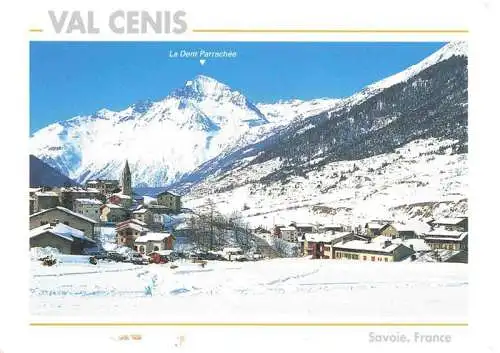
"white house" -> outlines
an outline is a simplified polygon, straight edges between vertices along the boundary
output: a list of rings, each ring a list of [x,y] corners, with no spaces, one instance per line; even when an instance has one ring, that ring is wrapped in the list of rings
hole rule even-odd
[[[154,251],[169,250],[173,250],[174,241],[175,239],[172,234],[168,233],[163,233],[149,232],[144,235],[137,237],[134,242],[136,251],[142,254],[148,254]]]

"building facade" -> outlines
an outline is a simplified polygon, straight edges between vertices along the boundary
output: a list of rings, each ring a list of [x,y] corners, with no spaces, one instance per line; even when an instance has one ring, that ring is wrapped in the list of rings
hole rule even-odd
[[[30,216],[30,229],[53,223],[61,223],[83,232],[86,237],[94,239],[96,232],[97,232],[98,222],[92,219],[58,205],[57,207],[35,213]]]
[[[175,213],[179,213],[181,208],[181,199],[180,195],[178,195],[172,192],[168,191],[164,191],[156,196],[157,202],[157,204],[166,207],[171,212]]]
[[[37,212],[48,209],[53,208],[59,205],[59,196],[56,192],[52,191],[39,191],[35,192],[33,197],[34,201],[33,208],[33,212]]]
[[[75,212],[76,212],[92,219],[98,222],[100,221],[100,209],[103,203],[99,200],[93,199],[75,199]]]

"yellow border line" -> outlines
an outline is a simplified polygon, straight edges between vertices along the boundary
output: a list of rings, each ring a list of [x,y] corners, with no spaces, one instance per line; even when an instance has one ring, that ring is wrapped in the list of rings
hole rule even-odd
[[[192,32],[199,33],[357,33],[368,34],[387,33],[426,34],[460,34],[469,33],[469,29],[248,29],[226,28],[215,28],[211,29],[203,28],[199,28],[195,29],[192,29]]]
[[[30,31],[28,32],[43,32],[43,29],[37,28],[33,28],[28,30]]]
[[[400,323],[378,322],[368,322],[364,323],[348,322],[303,323],[297,322],[298,323],[289,322],[291,323],[271,322],[266,323],[248,322],[201,322],[197,323],[185,322],[52,322],[32,322],[29,326],[56,327],[81,327],[85,326],[90,327],[135,326],[192,326],[205,327],[209,326],[214,327],[248,327],[252,326],[271,327],[360,327],[467,327],[469,323],[446,323],[430,322],[414,323],[404,322]]]

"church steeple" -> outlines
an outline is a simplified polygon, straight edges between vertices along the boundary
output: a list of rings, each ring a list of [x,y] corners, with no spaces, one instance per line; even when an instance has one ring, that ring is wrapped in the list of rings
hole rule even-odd
[[[122,172],[120,183],[121,184],[122,194],[130,196],[132,196],[131,176],[130,167],[129,169],[128,159],[127,161],[126,159],[124,168]]]

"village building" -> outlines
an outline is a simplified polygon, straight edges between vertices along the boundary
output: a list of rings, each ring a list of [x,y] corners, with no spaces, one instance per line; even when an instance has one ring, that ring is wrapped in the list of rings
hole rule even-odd
[[[299,234],[299,232],[296,227],[293,226],[290,226],[286,227],[280,228],[281,235],[281,239],[291,242],[297,242]]]
[[[385,242],[374,241],[371,239],[366,240],[354,240],[335,244],[332,249],[335,259],[341,259],[377,262],[395,262],[403,260],[411,256],[415,251],[402,244],[394,243],[390,240],[384,241]]]
[[[300,234],[309,233],[317,231],[317,230],[316,226],[310,223],[295,223],[295,222],[290,225],[291,226],[295,227]]]
[[[85,185],[87,188],[91,188],[96,189],[103,195],[107,196],[113,193],[120,191],[120,185],[118,180],[95,179],[94,179],[92,180],[88,180]]]
[[[318,259],[333,258],[332,247],[336,243],[349,240],[358,239],[352,232],[323,232],[319,233],[306,233],[300,236],[298,240],[300,244],[300,253],[304,256],[310,256],[314,259]]]
[[[441,249],[446,250],[461,251],[461,250],[468,251],[468,232],[456,230],[449,230],[441,228],[437,228],[430,231],[424,235],[425,242],[428,244],[431,249],[436,250]]]
[[[133,200],[131,196],[124,194],[120,192],[121,193],[117,193],[110,195],[107,199],[107,203],[111,203],[125,208],[129,208],[132,206]]]
[[[464,232],[468,231],[468,217],[456,217],[454,218],[441,218],[429,221],[429,225],[434,229],[438,228],[450,231],[455,231]]]
[[[156,201],[158,205],[164,206],[169,209],[169,213],[179,213],[181,209],[181,196],[177,194],[170,191],[165,191],[156,195]]]
[[[116,242],[118,246],[125,246],[134,249],[134,243],[137,238],[142,235],[146,234],[149,230],[144,222],[132,219],[131,219],[118,223],[116,227]]]
[[[33,212],[37,212],[40,211],[47,209],[53,208],[59,205],[59,196],[56,192],[52,191],[37,191],[39,192],[35,192],[33,197],[34,201]]]
[[[59,201],[61,206],[71,210],[75,210],[75,199],[94,199],[103,200],[103,197],[99,190],[91,188],[71,187],[64,187],[60,189],[59,196]]]
[[[152,211],[147,208],[143,207],[137,209],[132,212],[132,218],[135,219],[139,220],[145,223],[146,224],[152,224],[153,222],[153,215]]]
[[[381,235],[386,236],[390,236],[391,238],[395,238],[399,235],[397,231],[391,223],[391,221],[377,220],[373,220],[365,224],[365,233],[367,236],[372,238]]]
[[[135,250],[142,254],[148,254],[154,251],[174,250],[173,249],[175,237],[170,233],[163,233],[159,232],[157,233],[149,232],[143,235],[142,235],[135,239]]]
[[[112,203],[108,203],[100,206],[100,221],[105,222],[116,223],[124,221],[129,218],[130,211],[118,205]]]
[[[100,209],[102,205],[102,201],[95,199],[75,199],[74,204],[75,202],[75,212],[76,212],[92,219],[99,222],[100,220]]]
[[[93,239],[97,232],[98,222],[93,219],[58,205],[57,207],[35,213],[30,216],[30,229],[53,223],[61,223],[83,232],[86,237]]]
[[[63,254],[71,254],[75,255],[82,254],[83,249],[88,248],[95,247],[95,241],[85,236],[84,232],[64,224],[56,221],[34,228],[30,230],[30,248],[37,247],[50,247],[58,249],[59,252]]]

